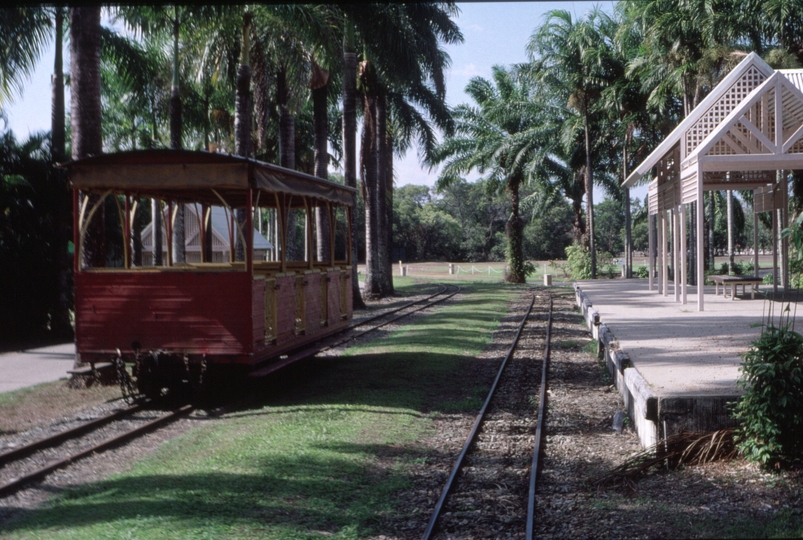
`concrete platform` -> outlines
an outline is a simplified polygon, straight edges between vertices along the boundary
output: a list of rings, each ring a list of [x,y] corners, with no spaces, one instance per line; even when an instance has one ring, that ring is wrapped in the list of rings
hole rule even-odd
[[[613,379],[623,397],[644,445],[648,446],[661,438],[683,430],[710,430],[732,425],[728,412],[728,404],[738,398],[740,392],[737,386],[741,356],[760,332],[760,324],[770,309],[774,309],[777,323],[780,303],[767,301],[761,293],[752,301],[749,294],[732,299],[714,295],[714,286],[706,287],[705,312],[697,312],[696,287],[689,287],[688,304],[675,303],[671,284],[667,298],[649,289],[647,279],[579,281],[575,285],[577,300],[606,360]],[[763,286],[765,293],[771,293],[772,286]]]
[[[68,377],[67,370],[72,369],[75,358],[75,343],[68,343],[39,348],[0,354],[0,393],[14,390],[46,382],[54,381]]]

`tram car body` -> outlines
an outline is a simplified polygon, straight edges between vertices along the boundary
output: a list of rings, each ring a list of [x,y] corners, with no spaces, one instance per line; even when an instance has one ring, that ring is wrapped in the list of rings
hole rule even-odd
[[[350,216],[355,195],[352,188],[266,163],[235,156],[185,150],[151,150],[106,154],[65,164],[73,194],[75,255],[74,260],[75,336],[78,360],[93,363],[119,358],[133,365],[141,388],[153,392],[178,380],[193,380],[217,366],[247,370],[348,326],[352,316]],[[168,259],[158,266],[137,264],[134,246],[136,216],[151,199],[157,201]],[[184,212],[185,233],[201,246],[199,262],[173,263],[170,248],[179,204],[193,207],[193,212]],[[229,241],[228,261],[212,263],[212,207],[225,211]],[[256,228],[269,230],[272,242],[260,241],[260,260],[254,260]],[[328,237],[328,253],[316,256],[318,239]],[[290,238],[296,242],[295,261],[291,256]],[[92,231],[93,220],[106,222]]]

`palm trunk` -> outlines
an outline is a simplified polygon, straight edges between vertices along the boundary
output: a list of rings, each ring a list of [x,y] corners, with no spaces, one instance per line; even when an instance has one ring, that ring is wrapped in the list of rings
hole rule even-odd
[[[385,159],[386,177],[386,219],[385,226],[387,242],[387,262],[386,273],[388,277],[388,295],[395,295],[393,283],[392,272],[393,262],[392,258],[393,242],[393,190],[394,186],[393,169],[393,140],[390,132],[386,132],[386,155]]]
[[[76,160],[102,153],[101,107],[100,54],[100,6],[70,8],[71,104],[72,159]],[[96,267],[105,266],[105,210],[102,206],[93,220],[88,224],[82,254],[81,266]],[[91,204],[99,200],[99,196],[93,194],[88,202]],[[76,355],[75,364],[76,368],[81,366],[80,356]]]
[[[179,89],[179,57],[178,52],[179,30],[179,21],[176,13],[173,23],[173,77],[171,89],[170,110],[170,120],[171,148],[176,149],[182,149],[182,107]],[[186,263],[185,242],[185,216],[184,204],[178,203],[175,209],[175,221],[172,230],[172,239],[173,263]]]
[[[363,129],[361,149],[361,163],[362,179],[365,213],[365,257],[366,271],[364,292],[367,297],[374,298],[381,296],[379,281],[378,253],[376,249],[377,237],[379,230],[378,220],[377,165],[375,128],[376,130],[375,112],[375,96],[369,94],[365,96],[363,119]]]
[[[709,253],[709,268],[712,270],[716,270],[715,255],[715,192],[710,190],[709,195],[709,227],[708,231]]]
[[[632,220],[631,211],[630,188],[624,188],[623,192],[625,220],[625,277],[628,279],[632,278],[632,269],[633,265],[632,258]],[[623,181],[626,180],[628,173],[628,150],[630,139],[629,132],[625,139],[623,147]]]
[[[591,260],[591,279],[596,279],[596,261],[594,217],[593,192],[593,178],[591,154],[589,121],[587,108],[586,106],[584,116],[585,147],[586,155],[586,163],[585,186],[587,201],[587,228],[588,242]]]
[[[506,277],[506,281],[513,283],[523,283],[527,280],[524,271],[523,248],[523,238],[522,240],[523,226],[522,221],[520,218],[520,198],[519,193],[520,179],[510,177],[507,188],[511,198],[511,215],[506,225],[506,233],[508,244],[508,263],[510,270]]]
[[[255,155],[266,152],[267,148],[267,130],[270,120],[270,111],[271,101],[269,95],[268,75],[269,71],[265,57],[264,46],[260,40],[255,40],[252,46],[251,63],[253,84],[254,112],[256,116],[256,134],[257,148],[253,150]]]
[[[356,188],[356,54],[350,51],[344,42],[343,102],[343,130],[342,134],[343,142],[343,167],[345,183],[348,187]],[[360,294],[357,271],[357,234],[355,216],[355,212],[351,212],[351,222],[349,228],[351,232],[351,249],[350,257],[352,264],[352,291],[353,305],[355,309],[364,309],[365,305]],[[356,210],[356,196],[352,207]]]
[[[143,211],[141,199],[133,216],[131,236],[132,236],[132,264],[137,267],[142,267],[142,250],[143,246],[141,236],[143,225]]]
[[[163,261],[162,252],[163,248],[162,239],[162,219],[161,204],[160,200],[152,199],[151,202],[152,229],[152,245],[153,253],[152,257],[154,266],[163,266]]]
[[[64,15],[63,8],[55,7],[55,40],[54,71],[51,82],[52,99],[51,130],[51,146],[52,158],[55,163],[60,163],[66,159],[65,144],[65,111],[63,65],[63,37]]]
[[[58,226],[56,241],[53,243],[54,257],[58,270],[57,296],[51,323],[53,334],[69,339],[74,335],[69,318],[70,300],[70,275],[72,266],[68,252],[68,246],[72,231],[70,195],[62,172],[57,170],[54,173],[54,181],[58,182],[61,194],[56,205],[54,218]],[[55,43],[54,70],[51,82],[51,158],[54,163],[59,163],[65,160],[65,115],[63,61],[63,43],[64,11],[58,5],[55,9]]]
[[[376,230],[373,238],[375,242],[373,246],[368,246],[375,254],[376,262],[375,269],[377,273],[375,279],[378,289],[378,294],[380,298],[390,295],[392,277],[389,273],[390,265],[390,258],[387,227],[388,202],[387,195],[387,169],[386,165],[387,153],[387,107],[386,96],[384,92],[380,92],[377,96],[374,104],[376,112],[375,144],[376,166]]]
[[[251,79],[250,60],[250,39],[251,13],[246,13],[243,17],[243,29],[241,58],[237,78],[235,104],[235,154],[248,158],[250,153],[251,131],[250,86]],[[236,235],[235,258],[239,261],[245,260],[245,247],[239,235]],[[245,227],[247,209],[238,209],[235,214],[240,227]]]
[[[295,118],[288,109],[289,93],[286,77],[286,68],[282,67],[277,74],[277,102],[279,109],[279,140],[280,166],[295,170],[296,166],[295,159]],[[304,260],[303,244],[297,239],[297,220],[296,211],[290,210],[288,214],[286,236],[286,260]]]
[[[585,236],[585,221],[583,220],[582,209],[582,196],[576,198],[572,198],[573,221],[572,232],[572,238],[574,243],[581,243]]]
[[[102,153],[100,59],[100,6],[74,7],[70,9],[71,45],[71,104],[72,158],[75,160]],[[101,208],[92,222],[88,224],[82,252],[83,256],[82,265],[90,267],[105,267],[105,209]],[[90,204],[98,200],[98,195],[91,195]]]
[[[328,109],[327,105],[328,85],[325,79],[322,84],[312,89],[313,107],[314,147],[315,176],[324,179],[328,179]],[[330,244],[329,240],[330,230],[328,213],[325,208],[317,207],[315,211],[316,234],[316,249],[317,261],[321,262],[328,261],[330,256]],[[316,64],[313,69],[323,72]],[[327,73],[324,78],[329,78]]]

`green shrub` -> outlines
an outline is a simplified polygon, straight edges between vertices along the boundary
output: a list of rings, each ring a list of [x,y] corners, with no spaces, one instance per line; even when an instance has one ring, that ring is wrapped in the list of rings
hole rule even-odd
[[[591,278],[591,258],[589,250],[581,244],[574,243],[566,248],[567,264],[572,280],[582,280]]]
[[[741,373],[738,385],[746,391],[734,407],[734,416],[740,425],[736,431],[738,447],[746,458],[767,467],[796,454],[803,448],[803,336],[792,330],[789,318],[777,327],[768,324],[744,356],[741,365]]]
[[[774,282],[774,277],[772,273],[768,273],[762,278],[762,282],[765,284],[773,284]]]
[[[649,268],[646,266],[642,265],[635,268],[635,274],[638,278],[642,278],[644,279],[649,278]]]
[[[727,275],[729,271],[729,267],[728,263],[721,263],[719,267],[718,274],[723,274]]]

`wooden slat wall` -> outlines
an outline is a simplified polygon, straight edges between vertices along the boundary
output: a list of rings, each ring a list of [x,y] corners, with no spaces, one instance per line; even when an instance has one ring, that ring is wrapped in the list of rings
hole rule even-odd
[[[143,351],[164,349],[188,354],[241,355],[250,353],[253,326],[251,305],[253,292],[250,275],[242,272],[221,273],[187,272],[109,272],[105,273],[80,272],[75,275],[76,340],[79,353],[112,352],[117,348],[130,353],[133,342],[139,342]]]

